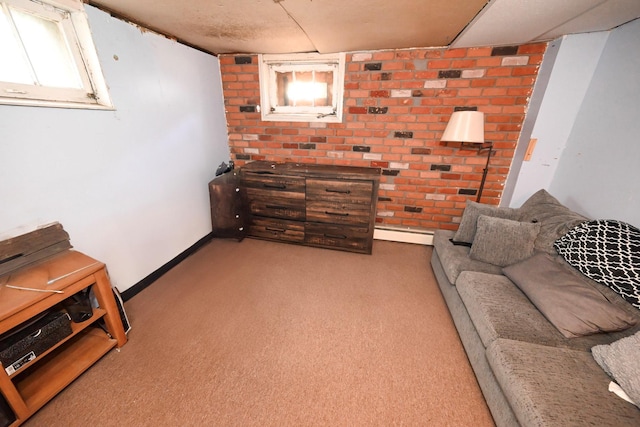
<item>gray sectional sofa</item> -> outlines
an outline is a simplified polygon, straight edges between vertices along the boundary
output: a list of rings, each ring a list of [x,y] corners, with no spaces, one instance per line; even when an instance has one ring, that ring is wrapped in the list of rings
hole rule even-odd
[[[640,426],[640,409],[607,390],[612,379],[595,360],[591,350],[595,346],[606,349],[623,338],[640,340],[640,310],[611,289],[590,279],[568,264],[554,246],[554,242],[588,219],[566,208],[544,189],[532,195],[519,209],[501,208],[468,202],[458,231],[439,230],[435,232],[432,267],[486,401],[498,426]],[[593,290],[605,297],[605,302],[597,301],[595,309],[590,307]],[[575,281],[583,284],[561,288],[557,295],[553,286]],[[496,242],[483,244],[479,238],[496,240],[502,248],[496,248]],[[534,294],[548,285],[553,287],[540,295]],[[593,312],[598,318],[593,322],[588,318]],[[570,296],[579,287],[578,297]],[[560,311],[551,306],[556,303],[560,304]],[[550,320],[559,317],[558,326]],[[496,227],[502,227],[501,233],[496,233]],[[539,282],[530,285],[529,278]],[[586,305],[581,305],[587,292]],[[545,307],[545,315],[537,306]]]

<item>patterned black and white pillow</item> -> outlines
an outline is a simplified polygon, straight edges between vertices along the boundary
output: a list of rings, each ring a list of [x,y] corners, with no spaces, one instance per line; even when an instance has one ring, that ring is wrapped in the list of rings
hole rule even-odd
[[[555,241],[554,246],[560,255],[571,265],[585,275],[595,281],[609,287],[640,310],[640,229],[623,222],[614,220],[596,220],[582,223],[572,229],[562,237]]]

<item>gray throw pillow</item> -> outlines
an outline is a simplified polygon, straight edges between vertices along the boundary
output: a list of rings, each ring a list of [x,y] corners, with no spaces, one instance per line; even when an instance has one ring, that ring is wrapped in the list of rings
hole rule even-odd
[[[631,336],[623,338],[608,345],[600,345],[592,348],[592,355],[596,361],[603,369],[625,392],[636,405],[640,405],[640,332]]]
[[[558,262],[546,253],[538,253],[532,257],[522,262],[503,268],[503,272],[511,281],[515,283],[543,315],[567,338],[578,337],[603,332],[621,331],[635,325],[637,321],[632,315],[610,302],[580,274],[569,266]]]
[[[534,243],[541,225],[534,223],[524,223],[512,220],[479,215],[477,222],[477,228],[475,237],[469,253],[470,258],[503,267],[523,260],[533,255],[534,251]]]
[[[477,218],[481,215],[515,220],[519,215],[518,210],[513,208],[492,206],[492,205],[483,204],[467,200],[465,209],[463,213],[459,227],[452,240],[456,243],[467,243],[471,244],[473,242],[476,231]]]

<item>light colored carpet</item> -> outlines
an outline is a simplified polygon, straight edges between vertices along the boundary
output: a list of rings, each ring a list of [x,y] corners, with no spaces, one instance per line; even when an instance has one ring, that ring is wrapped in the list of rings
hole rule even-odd
[[[27,426],[332,426],[406,425],[411,426],[489,426],[493,424],[429,265],[431,247],[375,240],[372,256],[247,239],[241,242],[215,239],[125,304],[132,326],[128,343],[119,351],[112,351],[28,421]]]

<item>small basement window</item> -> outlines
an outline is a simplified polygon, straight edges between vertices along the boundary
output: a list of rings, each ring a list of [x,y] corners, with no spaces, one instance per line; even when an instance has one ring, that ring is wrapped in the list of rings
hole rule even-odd
[[[91,35],[83,3],[79,0],[0,0],[0,104],[82,108],[113,108],[111,103]]]
[[[324,54],[259,55],[260,66],[259,73],[261,93],[261,107],[262,119],[266,121],[342,122],[342,109],[344,86],[344,72],[345,54]]]

